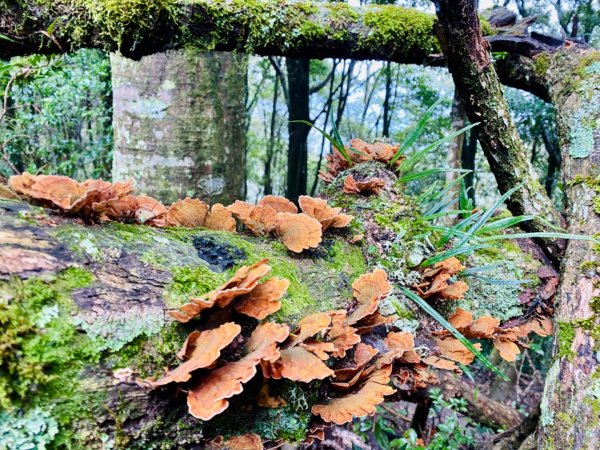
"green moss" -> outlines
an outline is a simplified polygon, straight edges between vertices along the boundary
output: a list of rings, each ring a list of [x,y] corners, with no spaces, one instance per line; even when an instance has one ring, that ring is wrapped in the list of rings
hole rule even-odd
[[[0,349],[0,371],[7,376],[0,377],[0,406],[16,420],[27,420],[27,412],[24,417],[15,411],[26,410],[33,405],[51,413],[52,419],[46,422],[46,426],[40,426],[34,437],[30,436],[22,439],[44,440],[50,436],[54,446],[71,444],[78,440],[78,427],[73,425],[77,421],[92,417],[95,409],[102,403],[103,391],[86,386],[79,373],[91,362],[98,362],[100,355],[87,335],[79,332],[70,318],[76,309],[70,294],[75,289],[87,286],[93,281],[90,272],[77,268],[70,268],[53,277],[47,279],[33,278],[23,281],[15,278],[0,284],[0,330],[3,337]],[[57,423],[58,433],[51,432],[50,423]],[[65,397],[65,389],[69,390],[69,396]]]
[[[366,261],[360,247],[355,245],[350,245],[342,241],[336,240],[329,250],[329,257],[328,266],[333,269],[346,275],[352,280],[356,279],[367,271]]]
[[[550,67],[551,63],[551,57],[547,52],[543,52],[534,57],[534,70],[537,75],[544,77]]]
[[[350,24],[357,23],[359,19],[359,15],[351,6],[346,3],[342,2],[335,2],[331,3],[327,3],[324,5],[326,9],[329,13],[329,21],[332,26],[342,26],[346,27]]]
[[[121,368],[130,368],[134,370],[142,377],[153,377],[161,375],[164,371],[164,367],[172,366],[174,361],[174,356],[180,349],[182,344],[190,331],[176,322],[172,322],[164,325],[161,329],[160,332],[149,336],[140,336],[124,345],[120,350],[107,356],[105,363],[112,371]]]
[[[439,50],[439,44],[433,32],[433,27],[436,21],[435,16],[411,9],[402,8],[392,5],[372,6],[364,17],[364,24],[372,28],[372,32],[359,44],[366,48],[388,48],[409,56],[416,51],[420,53],[429,54]]]
[[[180,267],[173,270],[172,275],[173,277],[171,282],[165,289],[163,295],[167,307],[171,308],[180,306],[188,301],[189,297],[196,296],[200,296],[216,288],[225,282],[227,278],[223,274],[215,273],[205,266],[197,266],[195,267]]]
[[[176,19],[178,12],[178,2],[174,0],[158,0],[149,2],[145,0],[73,0],[74,5],[84,9],[99,30],[121,47],[125,33],[130,34],[136,40],[141,40],[143,36],[153,28],[158,18],[163,15]]]
[[[558,352],[557,357],[560,358],[566,357],[566,358],[570,359],[576,355],[571,349],[571,347],[575,338],[575,327],[572,323],[564,322],[557,322],[558,328],[558,333],[557,337],[558,343]]]

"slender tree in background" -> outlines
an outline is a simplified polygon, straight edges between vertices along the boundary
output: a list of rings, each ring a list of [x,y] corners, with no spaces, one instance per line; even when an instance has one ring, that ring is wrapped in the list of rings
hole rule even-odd
[[[244,195],[244,171],[239,169],[245,165],[245,104],[247,59],[245,55],[219,52],[203,54],[187,49],[156,54],[134,61],[115,54],[111,56],[113,87],[113,115],[114,147],[113,178],[117,180],[134,179],[140,191],[158,198],[167,203],[186,196],[201,197],[212,203],[217,202],[227,203]]]
[[[310,59],[287,58],[286,62],[288,86],[288,163],[286,196],[293,201],[297,200],[299,196],[307,194],[307,179],[308,157],[307,139],[310,128],[307,124],[298,121],[310,121],[309,98]]]

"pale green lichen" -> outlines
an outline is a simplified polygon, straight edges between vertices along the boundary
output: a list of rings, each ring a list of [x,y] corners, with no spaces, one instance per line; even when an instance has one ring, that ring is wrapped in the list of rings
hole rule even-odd
[[[46,450],[51,444],[58,432],[58,425],[56,421],[48,411],[38,408],[24,412],[16,413],[0,412],[0,450]]]
[[[98,352],[102,352],[106,350],[117,351],[130,342],[141,336],[149,337],[160,332],[165,324],[165,319],[163,309],[158,307],[137,307],[133,306],[124,311],[114,312],[106,316],[93,316],[89,318],[80,313],[73,318],[73,324],[83,330],[94,343]]]

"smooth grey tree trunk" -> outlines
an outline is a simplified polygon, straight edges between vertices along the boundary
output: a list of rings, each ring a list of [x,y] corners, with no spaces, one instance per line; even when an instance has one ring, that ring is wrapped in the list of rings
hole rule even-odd
[[[245,172],[245,94],[247,87],[247,56],[221,52],[203,53],[187,50],[178,50],[146,56],[137,62],[112,53],[114,153],[113,170],[114,181],[134,178],[138,191],[156,197],[167,204],[185,196],[199,197],[206,201],[228,203],[243,197]]]

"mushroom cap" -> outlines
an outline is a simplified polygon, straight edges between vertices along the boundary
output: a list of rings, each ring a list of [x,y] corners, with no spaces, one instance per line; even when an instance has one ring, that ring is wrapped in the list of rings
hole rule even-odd
[[[201,200],[187,197],[174,203],[168,208],[167,215],[167,224],[171,226],[195,227],[199,227],[203,226],[209,210],[209,206]]]
[[[236,223],[230,211],[226,207],[219,203],[215,203],[217,204],[212,205],[204,223],[204,226],[209,229],[216,230],[220,230],[232,232],[235,232],[236,227]]]
[[[219,358],[221,350],[230,344],[233,340],[241,331],[241,326],[232,322],[228,322],[217,328],[199,332],[192,332],[186,340],[183,347],[177,355],[187,357],[187,360],[158,380],[157,381],[147,380],[146,382],[150,387],[154,388],[168,384],[172,382],[187,382],[191,377],[191,373],[198,369],[209,367]]]
[[[305,214],[278,213],[279,222],[277,226],[277,230],[280,237],[285,246],[290,250],[294,252],[299,253],[308,248],[316,248],[322,240],[322,228],[320,223],[315,219]]]
[[[254,318],[258,320],[262,320],[269,315],[279,310],[281,306],[281,299],[286,292],[289,285],[289,280],[277,278],[272,278],[254,287],[253,291],[242,298],[235,307],[236,311]]]
[[[277,212],[288,212],[294,214],[298,213],[298,209],[296,205],[292,202],[284,197],[271,195],[267,195],[261,199],[258,203],[258,205],[266,206],[270,207]]]
[[[327,422],[332,422],[340,425],[352,421],[354,417],[360,417],[374,413],[377,405],[383,402],[385,396],[393,394],[396,390],[386,384],[390,381],[392,367],[389,365],[371,373],[362,386],[356,393],[352,393],[342,397],[332,399],[327,404],[321,405],[314,405],[311,409],[312,413],[319,416]]]

